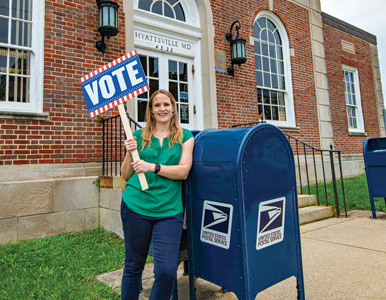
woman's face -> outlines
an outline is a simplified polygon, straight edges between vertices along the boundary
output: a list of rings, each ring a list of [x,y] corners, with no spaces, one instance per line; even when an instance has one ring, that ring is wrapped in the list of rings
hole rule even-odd
[[[154,117],[157,123],[170,123],[170,121],[173,115],[174,111],[170,98],[166,95],[161,93],[156,95],[153,99],[151,110],[150,110]]]

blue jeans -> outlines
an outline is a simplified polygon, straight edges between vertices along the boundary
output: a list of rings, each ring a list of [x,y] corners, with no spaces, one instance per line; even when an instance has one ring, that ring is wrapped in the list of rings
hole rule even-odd
[[[142,277],[142,273],[145,265],[150,243],[152,241],[153,256],[154,262],[154,272],[155,280],[151,290],[149,300],[170,300],[176,275],[178,264],[179,247],[183,226],[183,214],[167,217],[149,217],[138,214],[129,209],[122,200],[121,209],[121,215],[124,233],[125,249],[125,263],[122,280],[121,291],[121,300],[138,300],[141,289]]]

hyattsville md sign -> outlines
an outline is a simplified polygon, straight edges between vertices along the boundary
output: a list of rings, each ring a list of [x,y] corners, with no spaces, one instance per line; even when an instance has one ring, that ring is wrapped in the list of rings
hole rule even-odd
[[[120,115],[124,128],[127,137],[132,137],[132,133],[130,127],[126,112],[123,105],[124,102],[149,90],[149,87],[141,64],[136,50],[135,50],[119,58],[81,78],[80,82],[90,119],[118,105]],[[148,188],[144,173],[139,173],[138,176],[143,190]],[[134,161],[139,160],[138,150],[132,152]]]

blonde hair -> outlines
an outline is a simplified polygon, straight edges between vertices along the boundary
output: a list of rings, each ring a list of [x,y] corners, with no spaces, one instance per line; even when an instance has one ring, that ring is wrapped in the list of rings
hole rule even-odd
[[[181,127],[179,123],[178,117],[176,113],[177,109],[176,101],[172,94],[168,91],[160,89],[154,92],[151,96],[147,104],[145,114],[145,118],[146,126],[142,130],[142,146],[140,151],[141,153],[147,144],[150,149],[151,142],[151,138],[154,134],[156,129],[156,121],[153,114],[151,112],[152,107],[153,103],[153,99],[159,94],[164,94],[170,99],[172,107],[174,112],[170,121],[170,132],[169,134],[170,140],[168,145],[171,150],[176,143],[182,144],[183,132]]]

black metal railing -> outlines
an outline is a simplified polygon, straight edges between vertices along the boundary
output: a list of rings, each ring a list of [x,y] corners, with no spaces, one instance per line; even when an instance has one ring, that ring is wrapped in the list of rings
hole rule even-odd
[[[326,175],[326,164],[328,164],[328,159],[331,173],[331,180],[333,187],[333,195],[335,202],[336,215],[340,216],[339,197],[337,183],[337,178],[335,168],[334,156],[337,156],[340,175],[342,198],[344,207],[345,215],[347,218],[347,213],[344,188],[343,175],[341,156],[341,150],[333,150],[333,146],[331,144],[329,149],[319,149],[308,144],[290,135],[285,133],[291,145],[295,159],[297,163],[297,184],[300,189],[300,194],[304,194],[303,189],[307,187],[309,196],[311,193],[310,172],[313,170],[316,194],[317,204],[321,206],[320,191],[320,184],[322,184],[324,188],[325,201],[325,205],[329,206],[328,199],[327,182]],[[262,123],[266,123],[263,121],[250,123],[234,125],[231,127],[250,127]],[[320,157],[321,173],[322,180],[318,180],[317,157]],[[302,170],[301,172],[302,162],[305,169],[303,175],[306,178],[302,178]]]
[[[337,155],[341,186],[342,197],[346,218],[347,214],[344,187],[341,154],[341,150],[332,150],[332,144],[329,149],[319,149],[308,144],[290,135],[285,134],[291,145],[294,154],[294,158],[297,163],[297,184],[300,189],[300,194],[304,194],[303,191],[307,187],[308,194],[311,195],[311,188],[310,175],[313,168],[314,179],[316,191],[317,204],[321,206],[320,188],[324,188],[325,201],[325,205],[329,205],[328,199],[327,182],[326,169],[329,161],[329,169],[331,172],[331,181],[333,185],[333,195],[335,202],[336,215],[340,216],[339,198],[337,184],[337,178],[335,168],[335,158]],[[123,128],[119,115],[101,119],[103,125],[102,166],[102,174],[105,176],[116,176],[121,175],[120,168],[126,154],[126,150],[123,146],[123,142],[125,134]],[[127,114],[129,120],[130,126],[133,131],[142,127]],[[235,125],[231,127],[252,127],[265,121]],[[321,173],[321,179],[318,178],[317,157],[320,157]],[[302,174],[301,168],[303,164],[305,168],[305,174]],[[319,187],[322,183],[323,187]]]
[[[126,150],[123,146],[123,144],[125,133],[122,124],[121,120],[120,115],[117,115],[101,119],[103,127],[102,140],[103,140],[102,147],[102,176],[116,176],[121,175],[120,168],[126,154]],[[129,121],[130,126],[133,131],[142,127],[127,114]]]

